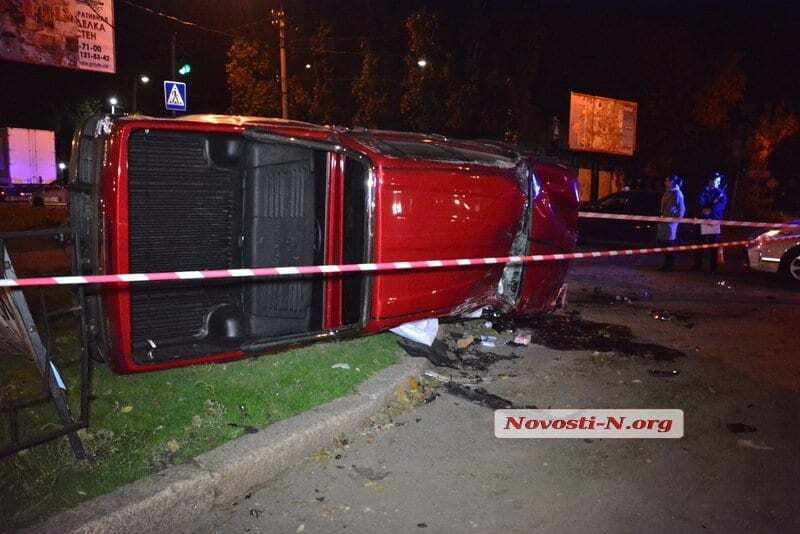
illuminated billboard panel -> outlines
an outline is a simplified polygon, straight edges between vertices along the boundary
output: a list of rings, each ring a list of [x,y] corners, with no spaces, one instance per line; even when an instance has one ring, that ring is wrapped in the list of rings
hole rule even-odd
[[[571,92],[570,97],[569,148],[573,150],[632,156],[634,152],[636,144],[637,102],[633,102]]]
[[[114,22],[113,0],[0,0],[0,59],[98,72],[115,73]]]

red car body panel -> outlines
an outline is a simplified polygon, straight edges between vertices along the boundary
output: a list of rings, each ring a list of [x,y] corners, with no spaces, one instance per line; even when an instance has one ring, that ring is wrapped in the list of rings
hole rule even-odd
[[[562,168],[535,164],[532,169],[541,186],[538,196],[533,200],[531,241],[528,254],[550,254],[573,250],[577,241],[577,220],[579,192],[577,182],[571,174]],[[547,311],[562,285],[567,273],[568,261],[533,263],[525,265],[522,285],[515,313],[519,315],[527,315]]]
[[[479,154],[477,161],[441,161],[388,155],[357,132],[279,120],[218,116],[200,116],[173,120],[140,118],[115,120],[104,142],[102,167],[98,177],[97,221],[102,237],[96,272],[130,273],[129,143],[133,132],[161,131],[239,136],[252,127],[291,142],[327,143],[334,148],[327,152],[323,260],[327,264],[343,263],[347,241],[343,225],[348,211],[357,208],[345,204],[346,160],[355,156],[370,167],[368,190],[372,192],[369,235],[370,261],[378,262],[506,256],[518,240],[518,234],[528,228],[527,249],[517,252],[534,254],[572,251],[575,244],[577,221],[577,187],[575,177],[561,166],[539,163],[525,156],[512,163],[503,157],[507,150],[476,142],[449,142],[440,138],[411,134],[369,132],[380,143],[398,140]],[[498,295],[498,283],[504,275],[504,266],[478,266],[376,274],[366,277],[365,313],[357,325],[345,324],[343,277],[325,276],[321,304],[321,327],[327,333],[370,333],[422,318],[456,314],[490,305],[523,316],[548,310],[564,281],[567,261],[524,265],[518,291],[512,302]],[[201,363],[228,361],[248,354],[241,346],[206,354],[150,362],[135,358],[131,326],[131,288],[122,285],[102,287],[103,354],[114,370],[121,373],[142,372]],[[530,175],[527,186],[520,183],[520,164]],[[306,342],[321,336],[310,331]],[[283,346],[297,344],[295,340],[283,342]]]
[[[375,261],[380,262],[500,256],[508,254],[514,235],[523,215],[524,200],[516,183],[496,170],[466,167],[458,169],[379,167],[375,229]],[[472,296],[493,294],[502,266],[467,269],[440,269],[410,273],[389,273],[376,275],[373,280],[373,320],[378,321],[396,320],[404,322],[426,316],[447,314]]]

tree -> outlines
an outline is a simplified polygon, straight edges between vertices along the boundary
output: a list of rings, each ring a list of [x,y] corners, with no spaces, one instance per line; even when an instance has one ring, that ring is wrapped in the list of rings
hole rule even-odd
[[[362,48],[363,54],[359,76],[354,81],[352,85],[352,92],[356,105],[356,110],[352,120],[353,125],[362,126],[372,128],[382,127],[386,128],[391,119],[392,114],[390,109],[391,93],[388,81],[381,73],[381,62],[379,57],[371,48],[366,41],[362,41]]]
[[[777,183],[774,207],[794,217],[800,217],[800,134],[795,134],[777,145],[770,158],[769,167],[770,173],[775,179]]]
[[[234,40],[228,51],[226,68],[227,82],[231,98],[231,102],[228,111],[233,114],[269,116],[280,116],[280,89],[278,76],[276,71],[270,64],[267,48],[264,43],[254,39],[242,39]]]
[[[771,217],[775,209],[798,210],[798,203],[794,195],[797,191],[797,174],[800,170],[796,165],[797,159],[789,156],[792,147],[797,147],[798,143],[791,142],[800,130],[800,118],[788,101],[766,104],[747,141],[746,145],[748,173],[743,177],[739,188],[743,215],[756,218]]]
[[[441,110],[447,101],[447,89],[453,85],[449,81],[449,71],[452,58],[445,54],[439,40],[441,36],[441,29],[437,15],[423,9],[410,16],[405,23],[409,52],[405,59],[405,78],[403,84],[403,92],[400,102],[401,114],[406,127],[413,130],[426,132],[441,131],[448,120]],[[421,60],[425,61],[424,65],[419,65]]]
[[[312,60],[313,85],[308,93],[306,112],[307,118],[313,122],[325,124],[334,124],[337,118],[336,113],[338,109],[336,97],[334,74],[334,68],[330,59],[330,54],[333,30],[330,24],[326,22],[322,22],[310,41],[310,53]]]
[[[748,167],[752,169],[764,170],[768,168],[771,156],[776,148],[786,139],[796,134],[800,128],[800,119],[790,104],[785,101],[772,103],[765,106],[747,143],[748,153]]]
[[[741,58],[737,55],[731,55],[723,60],[713,74],[696,94],[693,112],[693,116],[698,126],[709,132],[723,132],[731,127],[731,115],[735,109],[743,103],[746,85],[746,77],[740,66]]]

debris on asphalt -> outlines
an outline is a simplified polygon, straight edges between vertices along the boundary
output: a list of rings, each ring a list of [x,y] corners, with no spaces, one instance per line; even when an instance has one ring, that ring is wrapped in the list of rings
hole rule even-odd
[[[734,423],[730,423],[726,424],[726,428],[732,433],[749,433],[756,432],[757,428],[753,426],[739,422]]]
[[[483,314],[486,307],[482,307],[477,309],[470,312],[465,313],[461,315],[462,318],[471,319],[476,319],[480,318]]]
[[[409,356],[419,358],[425,358],[438,367],[458,368],[458,357],[454,354],[450,353],[446,344],[442,341],[437,339],[429,346],[407,339],[400,339],[396,342]]]
[[[350,370],[351,368],[349,364],[348,363],[340,362],[342,363],[337,363],[332,365],[331,368],[334,369],[339,369]]]
[[[254,508],[249,510],[249,514],[252,518],[253,517],[257,519],[260,518],[263,513],[263,510]]]
[[[405,339],[399,339],[397,344],[412,357],[420,357],[428,359],[434,366],[456,369],[468,369],[480,371],[485,371],[492,365],[502,360],[510,360],[517,359],[521,356],[514,354],[497,354],[479,350],[471,347],[466,352],[458,350],[454,345],[452,351],[445,342],[440,339],[435,340],[430,347]],[[496,336],[487,336],[494,338]]]
[[[753,442],[753,440],[741,439],[737,439],[737,446],[743,448],[747,448],[757,450],[774,450],[774,448],[769,446],[763,445],[759,445]]]
[[[515,336],[513,340],[508,343],[509,346],[521,347],[530,345],[531,339],[531,334],[521,334]]]
[[[511,401],[490,393],[482,388],[473,388],[451,382],[448,382],[443,385],[448,392],[454,395],[465,399],[477,404],[493,409],[505,409],[510,408],[514,405]]]
[[[490,367],[499,361],[519,359],[519,355],[513,353],[504,355],[504,354],[475,350],[466,354],[461,357],[461,367],[465,369],[470,369],[478,371],[486,371]]]
[[[452,376],[446,376],[431,370],[426,370],[423,374],[424,377],[430,378],[442,383],[451,382],[455,382],[465,384],[471,384],[480,383],[486,381],[485,379],[477,375],[471,376],[464,376],[459,378],[455,378]]]
[[[650,375],[660,378],[669,378],[677,376],[679,373],[679,371],[675,369],[671,370],[663,370],[653,369],[648,371]]]
[[[403,324],[397,327],[389,330],[401,337],[430,347],[436,339],[439,328],[439,322],[437,318],[415,321]]]
[[[456,341],[456,345],[458,349],[463,350],[467,348],[474,343],[475,339],[473,335],[467,335],[460,338]]]
[[[624,356],[635,356],[649,358],[658,361],[670,361],[686,355],[682,351],[653,343],[633,341],[633,333],[629,327],[580,319],[578,314],[552,314],[537,317],[533,319],[518,322],[517,326],[522,326],[532,334],[532,339],[536,339],[538,344],[557,350],[590,350],[607,353],[611,352]]]
[[[331,453],[327,449],[323,448],[317,451],[316,451],[310,455],[310,459],[315,462],[320,464],[324,464],[328,462],[331,458]]]
[[[481,337],[480,335],[480,343],[482,346],[489,347],[496,347],[497,337],[495,336],[482,335]]]

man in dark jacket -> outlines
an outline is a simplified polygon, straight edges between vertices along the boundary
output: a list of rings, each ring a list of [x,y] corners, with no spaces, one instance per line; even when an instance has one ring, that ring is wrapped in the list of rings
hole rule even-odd
[[[698,197],[698,207],[700,211],[700,217],[706,219],[719,220],[723,219],[728,200],[722,185],[723,175],[716,171],[709,180],[707,185]],[[708,244],[720,242],[721,229],[719,224],[708,223],[700,225],[700,243]],[[694,270],[702,270],[702,260],[705,250],[709,253],[711,272],[715,272],[717,267],[717,249],[712,248],[695,251]]]

